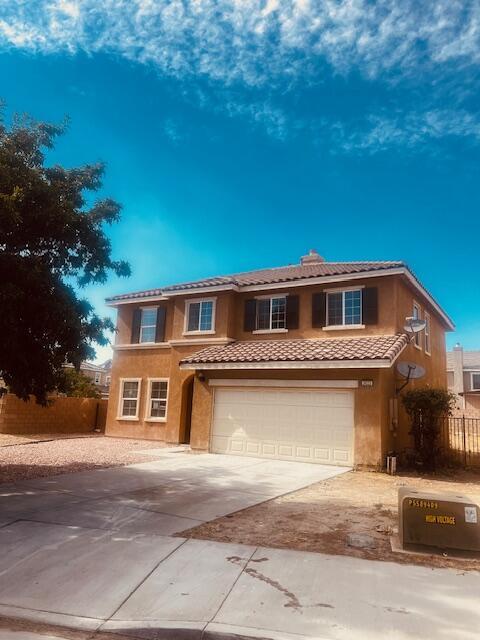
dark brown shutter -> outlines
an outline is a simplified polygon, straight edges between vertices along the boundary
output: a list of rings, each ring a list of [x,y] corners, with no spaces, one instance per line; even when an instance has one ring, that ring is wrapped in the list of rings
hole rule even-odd
[[[161,306],[157,310],[157,319],[156,326],[155,343],[164,342],[165,338],[165,332],[166,312],[166,308]]]
[[[256,327],[256,299],[249,299],[245,301],[244,316],[244,331],[254,331]]]
[[[363,288],[362,303],[362,314],[363,324],[368,325],[374,325],[378,323],[378,287]]]
[[[323,291],[319,293],[314,293],[312,296],[312,327],[316,328],[320,328],[326,326],[326,295]]]
[[[286,329],[298,329],[299,325],[299,295],[289,295],[286,299]]]
[[[140,336],[141,314],[141,309],[136,307],[133,311],[132,322],[131,343],[139,343]]]

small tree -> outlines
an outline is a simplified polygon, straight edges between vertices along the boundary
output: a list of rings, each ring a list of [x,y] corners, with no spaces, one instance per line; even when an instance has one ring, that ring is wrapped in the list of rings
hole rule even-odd
[[[64,374],[65,378],[63,386],[63,389],[67,396],[72,397],[83,397],[100,398],[101,395],[92,380],[81,372],[73,369],[65,369]]]
[[[410,434],[414,439],[415,450],[424,469],[431,471],[435,470],[436,464],[440,450],[439,440],[442,418],[451,415],[455,405],[455,395],[442,388],[425,388],[408,390],[402,397],[402,402],[411,421],[411,429]]]

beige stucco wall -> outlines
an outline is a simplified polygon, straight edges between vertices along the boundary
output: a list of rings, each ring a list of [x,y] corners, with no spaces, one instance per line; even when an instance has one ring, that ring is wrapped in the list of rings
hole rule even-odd
[[[286,333],[275,334],[275,339],[318,338],[349,337],[360,337],[365,335],[392,334],[396,332],[397,322],[395,311],[395,276],[387,276],[379,278],[360,279],[345,284],[345,286],[378,287],[378,314],[379,322],[375,325],[369,325],[367,329],[352,329],[328,330],[312,327],[312,295],[333,288],[342,287],[341,283],[333,283],[329,285],[315,286],[308,286],[274,289],[268,291],[237,293],[236,310],[234,317],[234,337],[239,340],[267,340],[265,334],[255,334],[243,331],[244,317],[243,311],[245,300],[264,294],[272,295],[279,294],[299,294],[299,328],[295,330],[290,330]]]

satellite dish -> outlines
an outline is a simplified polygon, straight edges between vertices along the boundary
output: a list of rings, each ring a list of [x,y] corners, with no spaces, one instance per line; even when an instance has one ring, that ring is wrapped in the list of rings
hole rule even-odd
[[[410,379],[417,379],[422,378],[425,374],[425,369],[421,366],[413,362],[405,361],[399,361],[396,366],[398,372],[402,377]]]
[[[426,321],[418,318],[410,317],[406,317],[406,323],[404,326],[404,330],[408,333],[415,334],[425,329],[426,325]]]
[[[397,371],[401,376],[405,378],[405,382],[401,386],[396,388],[396,392],[398,393],[413,379],[417,379],[422,378],[425,374],[425,369],[421,366],[413,362],[406,361],[402,361],[397,363],[396,367]]]

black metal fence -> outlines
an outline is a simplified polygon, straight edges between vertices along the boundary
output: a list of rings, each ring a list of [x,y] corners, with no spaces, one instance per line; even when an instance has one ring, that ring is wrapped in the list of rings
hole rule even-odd
[[[465,467],[480,467],[480,418],[462,416],[460,417],[446,417],[442,419],[442,446],[445,457],[450,461]]]

